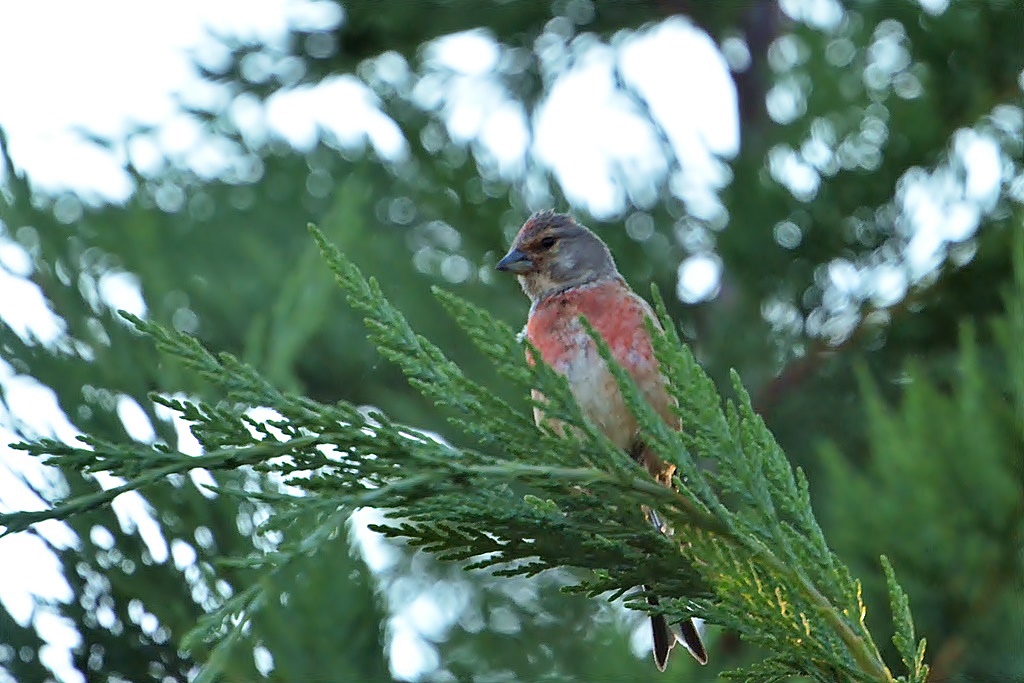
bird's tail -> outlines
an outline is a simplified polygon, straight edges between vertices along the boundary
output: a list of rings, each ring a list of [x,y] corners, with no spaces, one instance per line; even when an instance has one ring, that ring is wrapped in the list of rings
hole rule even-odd
[[[676,640],[663,615],[651,616],[651,624],[653,640],[653,652],[656,665],[659,671],[664,671],[666,667],[669,653]],[[649,598],[649,602],[656,604],[657,600],[653,598]]]
[[[708,658],[701,634],[701,628],[703,621],[695,618],[691,618],[683,621],[676,625],[674,632],[675,639],[682,643],[694,658],[697,661],[702,665],[707,664]]]
[[[700,664],[707,664],[708,660],[707,652],[703,643],[699,626],[695,619],[687,619],[681,622],[674,627],[670,627],[664,616],[659,614],[651,616],[651,623],[653,642],[653,652],[656,665],[660,672],[665,670],[670,651],[676,642],[680,642]],[[651,606],[656,606],[660,603],[656,597],[650,596],[646,599]]]
[[[704,621],[691,618],[683,621],[671,628],[663,615],[653,615],[651,619],[653,642],[653,652],[657,668],[661,671],[665,670],[670,650],[677,641],[683,644],[691,655],[701,664],[707,664],[708,660],[706,649],[702,640],[700,627]],[[642,504],[642,511],[647,520],[661,533],[669,537],[673,536],[673,530],[660,517],[654,508]],[[636,460],[649,464],[643,458],[645,453],[649,453],[642,444],[634,444],[631,454]],[[667,474],[667,482],[660,476],[654,477],[673,489],[671,478],[674,469],[673,465],[670,469],[662,468],[662,473]],[[649,596],[647,599],[649,604],[656,607],[659,603],[657,597]],[[660,462],[655,458],[651,462]]]

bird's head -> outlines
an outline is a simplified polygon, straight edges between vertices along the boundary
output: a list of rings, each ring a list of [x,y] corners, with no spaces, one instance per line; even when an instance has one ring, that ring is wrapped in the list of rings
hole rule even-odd
[[[549,211],[535,213],[527,220],[517,234],[509,251],[496,265],[496,269],[516,274],[526,295],[536,301],[569,288],[619,276],[613,259],[605,243],[587,228],[579,224],[570,216]]]

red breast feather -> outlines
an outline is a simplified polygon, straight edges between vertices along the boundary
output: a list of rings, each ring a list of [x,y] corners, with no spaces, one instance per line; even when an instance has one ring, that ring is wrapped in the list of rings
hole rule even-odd
[[[622,399],[614,378],[600,357],[595,345],[578,319],[583,315],[607,343],[615,359],[631,376],[647,400],[669,425],[677,427],[677,420],[671,409],[671,401],[665,389],[644,323],[645,317],[653,317],[648,305],[618,278],[569,289],[538,302],[531,312],[527,323],[526,336],[538,350],[545,362],[568,379],[570,387],[585,416],[620,448],[629,451],[637,433],[637,422]]]

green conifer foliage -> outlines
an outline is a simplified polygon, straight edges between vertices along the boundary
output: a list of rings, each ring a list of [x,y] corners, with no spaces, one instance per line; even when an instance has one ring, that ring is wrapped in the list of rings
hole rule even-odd
[[[468,561],[467,570],[495,567],[499,576],[533,575],[553,568],[587,569],[569,590],[616,598],[642,584],[666,599],[662,610],[676,620],[695,614],[739,633],[771,654],[767,659],[729,675],[754,680],[780,680],[795,674],[818,680],[896,681],[867,628],[860,584],[828,546],[812,511],[808,484],[801,471],[792,469],[734,374],[735,400],[724,400],[678,336],[655,289],[655,301],[668,335],[655,335],[655,349],[678,402],[683,431],[671,431],[645,402],[600,338],[594,335],[649,443],[679,466],[679,492],[660,487],[581,416],[564,380],[543,364],[529,365],[513,332],[482,309],[446,292],[435,292],[445,309],[493,364],[496,376],[526,392],[537,386],[547,396],[546,412],[577,430],[566,438],[536,428],[528,411],[511,407],[486,386],[472,381],[431,342],[414,332],[372,279],[368,280],[315,230],[313,234],[353,307],[362,312],[373,343],[431,402],[450,411],[450,420],[478,445],[458,448],[378,413],[341,402],[329,405],[280,391],[230,354],[211,355],[193,338],[124,313],[137,328],[223,393],[220,402],[152,398],[189,422],[205,453],[190,457],[160,444],[149,448],[86,437],[82,448],[44,439],[17,446],[62,468],[115,474],[127,480],[120,488],[73,497],[43,511],[2,514],[0,521],[11,534],[45,519],[60,519],[107,505],[117,494],[146,487],[197,467],[219,472],[247,466],[292,489],[252,491],[228,485],[217,488],[222,495],[260,502],[274,510],[266,525],[286,539],[275,548],[234,562],[255,572],[248,586],[207,613],[181,644],[187,650],[205,641],[215,644],[198,680],[215,680],[232,648],[274,593],[267,587],[296,573],[298,564],[332,547],[350,511],[370,505],[386,511],[388,521],[375,528],[448,561]],[[925,682],[924,643],[916,640],[907,598],[887,561],[885,567],[896,631],[894,639],[906,670],[899,680]],[[643,503],[655,506],[676,531],[670,539],[651,529],[639,512]],[[281,419],[257,420],[245,412],[251,406],[271,407]],[[629,604],[643,608],[635,593]]]

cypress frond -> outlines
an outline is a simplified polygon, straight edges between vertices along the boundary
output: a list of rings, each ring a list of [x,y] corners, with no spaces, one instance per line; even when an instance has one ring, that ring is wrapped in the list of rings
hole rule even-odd
[[[656,354],[677,400],[683,431],[668,428],[641,397],[629,376],[613,360],[606,344],[588,327],[648,442],[660,454],[678,466],[677,492],[660,485],[583,418],[563,378],[540,361],[535,349],[517,341],[512,330],[482,309],[446,292],[434,290],[442,306],[493,365],[496,377],[524,394],[535,388],[545,397],[533,403],[569,427],[564,437],[536,427],[530,411],[513,407],[488,386],[472,380],[432,342],[417,334],[372,279],[368,279],[313,227],[313,236],[353,308],[363,313],[370,340],[427,399],[451,412],[451,421],[473,444],[462,447],[343,401],[328,405],[279,391],[246,364],[227,354],[215,356],[187,335],[126,315],[139,331],[208,380],[224,399],[217,403],[152,397],[189,422],[205,453],[194,458],[167,448],[91,441],[84,449],[41,440],[21,447],[59,466],[122,474],[128,481],[116,491],[140,489],[166,476],[199,467],[215,470],[244,468],[273,475],[299,491],[294,496],[268,486],[250,496],[281,512],[270,522],[285,530],[285,540],[271,554],[250,560],[255,572],[283,572],[294,558],[313,554],[333,537],[349,512],[364,505],[384,509],[387,519],[374,529],[445,559],[495,571],[498,576],[530,576],[554,568],[577,568],[571,592],[619,597],[641,585],[663,598],[660,609],[673,620],[698,614],[770,650],[771,658],[731,675],[764,682],[798,674],[818,680],[894,681],[864,625],[859,585],[829,548],[813,514],[806,477],[792,468],[734,375],[735,401],[725,401],[675,332],[657,292],[654,301],[666,333],[651,328]],[[238,636],[238,626],[261,606],[262,594],[256,586],[219,605],[194,631],[188,643],[209,639],[227,646]],[[110,502],[115,491],[61,502],[43,513],[19,512],[0,514],[8,533]],[[911,650],[913,634],[905,596],[891,578],[901,656],[922,671],[921,652]],[[656,508],[675,530],[670,538],[652,529],[640,511],[643,504]],[[247,409],[258,406],[274,410],[281,418],[257,419]],[[629,606],[650,610],[636,593]],[[247,495],[237,489],[222,489],[228,495]]]

